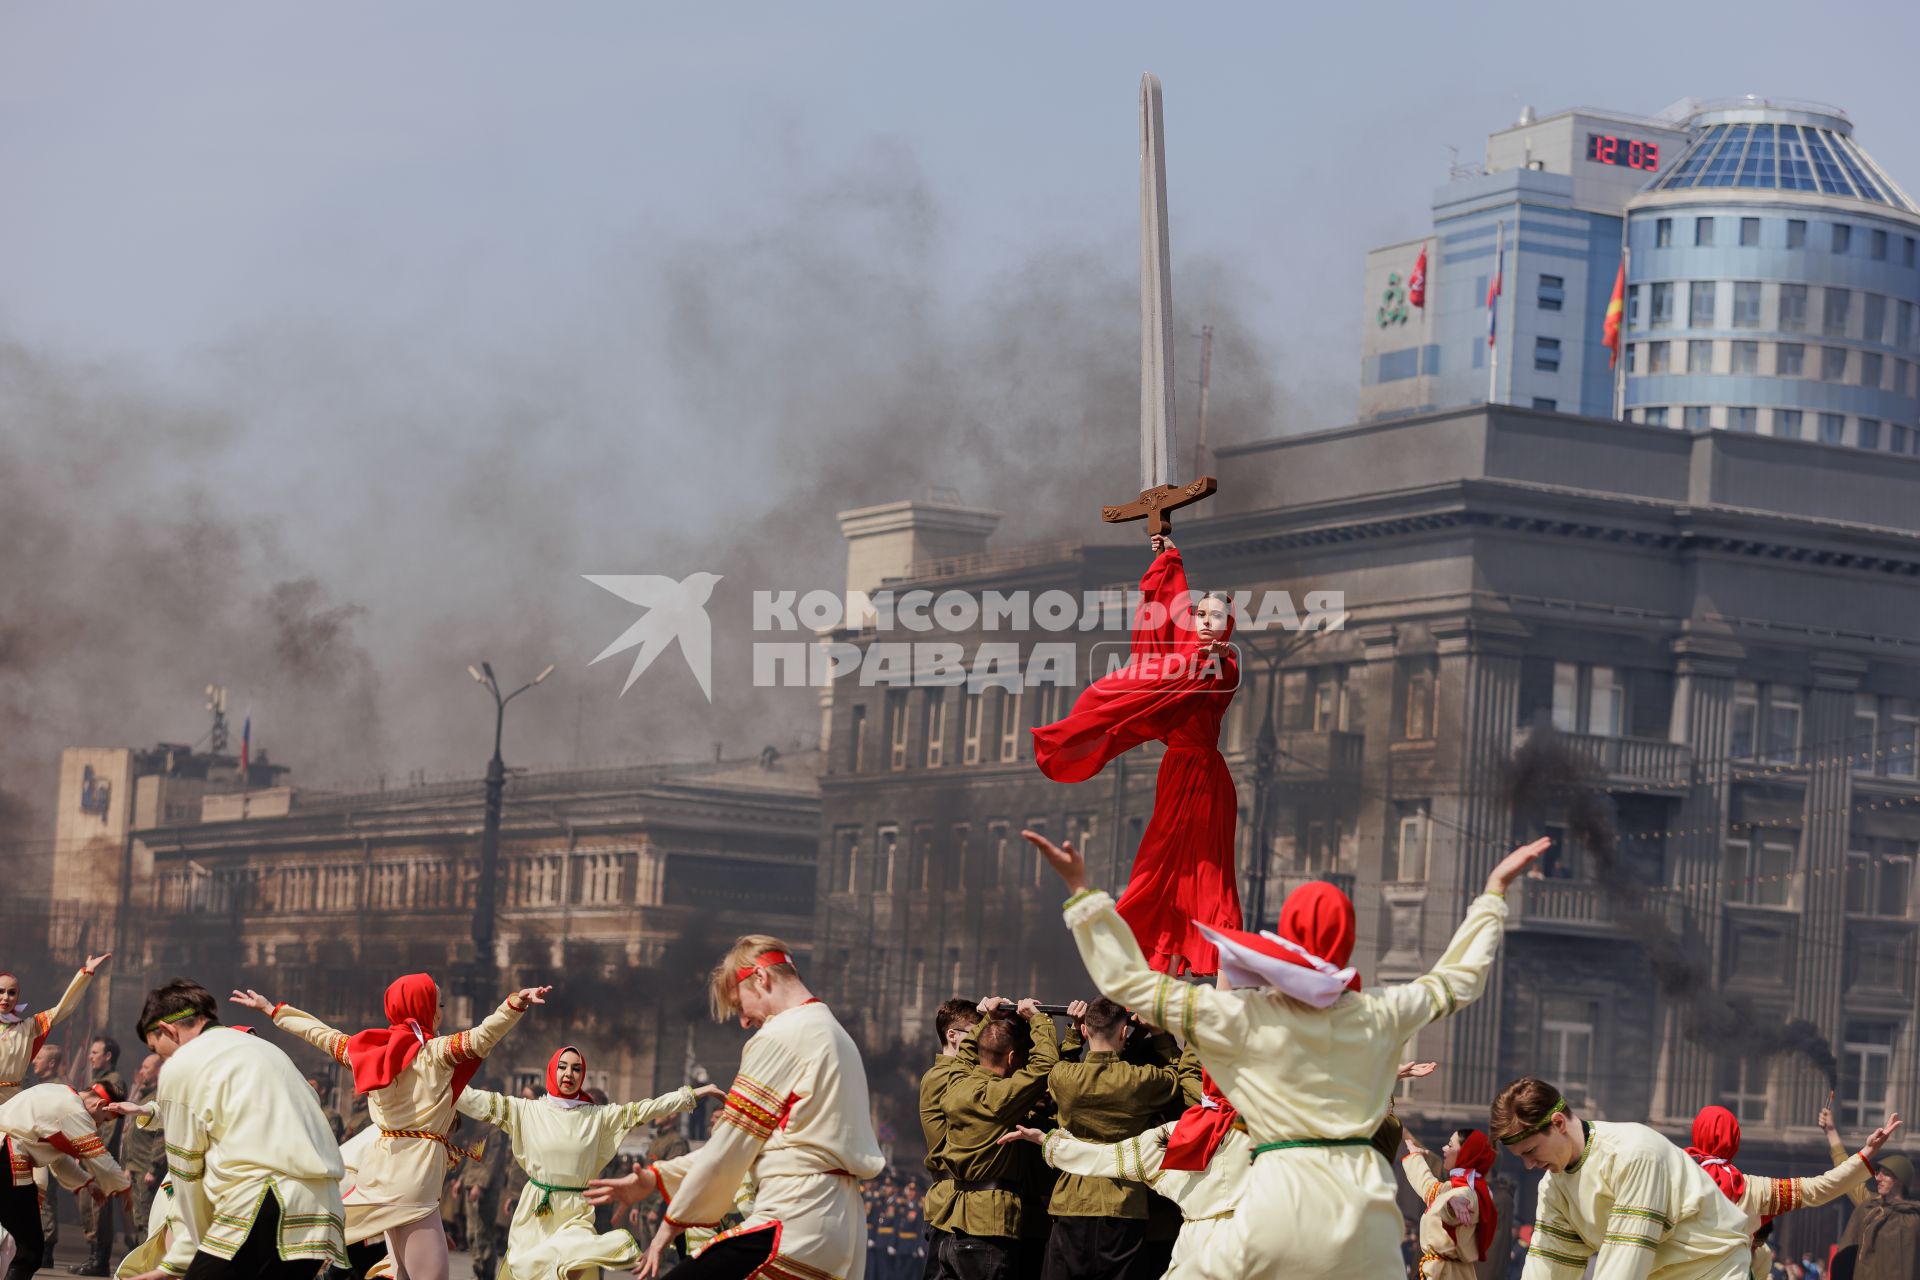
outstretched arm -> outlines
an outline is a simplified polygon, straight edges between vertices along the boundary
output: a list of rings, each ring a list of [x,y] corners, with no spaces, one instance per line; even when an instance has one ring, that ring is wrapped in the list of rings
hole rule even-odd
[[[612,1109],[611,1128],[623,1134],[634,1128],[661,1118],[680,1114],[692,1109],[701,1098],[724,1097],[724,1092],[716,1085],[709,1084],[700,1087],[686,1086],[651,1099],[627,1103]]]
[[[1830,1092],[1828,1105],[1819,1112],[1817,1123],[1828,1139],[1830,1156],[1836,1167],[1843,1166],[1850,1157],[1838,1135],[1831,1108],[1833,1097]],[[1844,1188],[1844,1193],[1852,1204],[1861,1205],[1867,1202],[1869,1195],[1864,1179],[1861,1183]]]
[[[1190,606],[1189,589],[1181,554],[1169,538],[1156,534],[1152,540],[1155,557],[1141,578],[1139,607],[1135,611],[1131,633],[1133,655],[1169,651],[1181,637],[1180,620]]]
[[[427,1051],[436,1060],[449,1065],[486,1057],[492,1049],[518,1022],[523,1014],[535,1005],[545,1003],[544,996],[553,989],[549,986],[526,988],[508,995],[497,1009],[477,1026],[451,1035],[436,1037],[427,1044]]]
[[[299,1036],[343,1064],[347,1063],[347,1035],[310,1014],[282,1002],[272,1002],[254,990],[235,990],[230,997],[233,1002],[268,1015],[277,1027]]]
[[[1392,1007],[1395,1034],[1407,1039],[1429,1022],[1448,1016],[1480,997],[1503,935],[1507,911],[1504,893],[1511,882],[1530,868],[1551,842],[1543,838],[1514,850],[1491,872],[1485,893],[1474,901],[1444,954],[1431,971],[1408,985],[1391,989],[1385,994]]]
[[[112,956],[109,952],[96,956],[90,955],[81,968],[77,971],[57,1004],[53,1007],[33,1015],[36,1036],[44,1037],[52,1027],[72,1014],[89,988],[99,966],[105,963]]]

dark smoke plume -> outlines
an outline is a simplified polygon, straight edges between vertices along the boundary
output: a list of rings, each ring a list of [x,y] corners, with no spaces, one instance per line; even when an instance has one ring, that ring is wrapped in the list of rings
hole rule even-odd
[[[1661,995],[1682,1006],[1684,1031],[1697,1045],[1754,1059],[1769,1059],[1784,1054],[1798,1055],[1824,1074],[1831,1088],[1837,1088],[1838,1066],[1830,1044],[1815,1025],[1801,1018],[1775,1023],[1762,1016],[1745,997],[1726,995],[1714,987],[1709,957],[1670,927],[1669,918],[1620,855],[1614,804],[1589,767],[1548,724],[1538,724],[1507,765],[1504,794],[1522,820],[1556,811],[1565,814],[1567,837],[1592,859],[1593,881],[1606,897],[1613,915],[1643,947]]]

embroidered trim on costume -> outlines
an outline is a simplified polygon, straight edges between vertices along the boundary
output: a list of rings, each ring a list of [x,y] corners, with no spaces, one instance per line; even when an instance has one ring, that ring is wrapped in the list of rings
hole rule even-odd
[[[1063,907],[1063,919],[1068,929],[1078,929],[1091,922],[1113,906],[1112,899],[1103,891],[1096,889],[1087,889],[1068,899]]]

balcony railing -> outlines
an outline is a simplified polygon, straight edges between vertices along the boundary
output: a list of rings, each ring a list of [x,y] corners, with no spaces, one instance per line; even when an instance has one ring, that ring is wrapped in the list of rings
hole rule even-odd
[[[1617,782],[1680,788],[1689,785],[1691,765],[1691,746],[1660,739],[1562,732],[1556,737],[1573,755],[1606,779]],[[1532,731],[1523,727],[1515,734],[1515,749],[1524,746]]]
[[[1590,934],[1613,934],[1633,931],[1650,916],[1671,928],[1677,927],[1678,903],[1668,894],[1636,890],[1623,893],[1590,881],[1543,879],[1522,879],[1509,894],[1508,928]]]

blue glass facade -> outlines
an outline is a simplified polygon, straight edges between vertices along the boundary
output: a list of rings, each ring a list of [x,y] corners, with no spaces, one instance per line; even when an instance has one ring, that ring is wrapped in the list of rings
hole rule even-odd
[[[1920,212],[1852,139],[1844,118],[1761,106],[1704,114],[1686,154],[1628,207],[1626,238],[1629,251],[1624,410],[1635,421],[1747,431],[1902,452],[1920,451],[1920,313]]]

